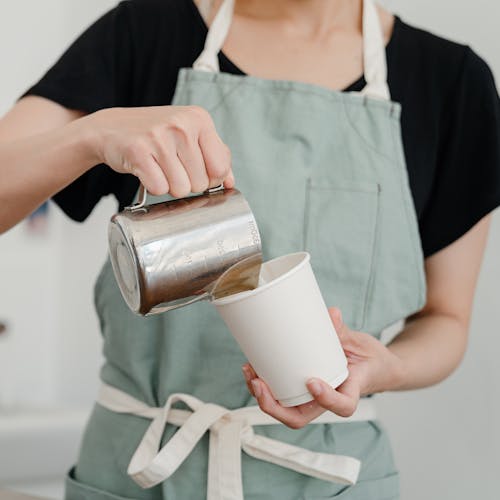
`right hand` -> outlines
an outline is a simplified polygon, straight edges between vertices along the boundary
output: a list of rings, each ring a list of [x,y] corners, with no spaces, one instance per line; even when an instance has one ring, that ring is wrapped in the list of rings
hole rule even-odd
[[[123,108],[113,108],[101,110],[85,118],[95,139],[91,141],[93,151],[99,163],[104,163],[117,172],[133,174],[138,177],[147,190],[153,195],[162,195],[168,193],[177,198],[223,184],[227,188],[234,188],[234,178],[232,172],[230,151],[217,134],[214,124],[208,112],[198,106],[159,106],[155,107]]]

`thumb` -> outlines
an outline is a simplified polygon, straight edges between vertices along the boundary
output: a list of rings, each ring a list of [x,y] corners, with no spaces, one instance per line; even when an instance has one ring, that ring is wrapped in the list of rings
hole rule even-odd
[[[231,189],[235,187],[235,180],[233,172],[231,170],[228,175],[225,179],[223,183],[225,188],[227,189]]]
[[[346,330],[345,325],[342,318],[342,313],[340,309],[336,307],[330,307],[328,310],[331,319],[334,327],[340,339],[347,334]]]

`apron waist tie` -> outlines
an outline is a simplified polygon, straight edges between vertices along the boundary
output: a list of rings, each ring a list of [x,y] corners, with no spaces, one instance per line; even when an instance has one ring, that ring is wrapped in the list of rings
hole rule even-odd
[[[101,385],[97,402],[103,407],[118,413],[132,414],[152,420],[132,458],[127,471],[128,475],[143,488],[150,488],[164,481],[172,475],[188,456],[206,431],[210,429],[207,500],[243,500],[241,468],[241,450],[253,457],[323,480],[351,485],[356,483],[361,462],[353,457],[315,452],[253,433],[253,425],[284,425],[265,413],[257,406],[247,407],[231,410],[212,403],[206,403],[188,394],[176,393],[169,396],[164,407],[151,407],[124,392],[106,384]],[[372,420],[376,418],[374,404],[371,399],[361,399],[355,413],[347,419],[326,411],[310,423],[334,423]],[[178,426],[179,430],[160,449],[162,436],[167,423]],[[171,407],[177,402],[183,402],[192,410],[182,410]]]

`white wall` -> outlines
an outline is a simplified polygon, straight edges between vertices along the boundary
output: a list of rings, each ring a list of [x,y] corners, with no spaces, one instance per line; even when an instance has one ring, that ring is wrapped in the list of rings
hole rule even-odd
[[[112,200],[105,200],[86,224],[82,226],[66,219],[55,206],[52,206],[48,238],[31,236],[22,224],[0,238],[0,321],[8,322],[9,330],[0,340],[0,408],[24,406],[62,404],[88,405],[95,395],[98,368],[101,362],[99,337],[96,318],[93,310],[91,290],[97,271],[104,259],[106,251],[106,221],[115,209]],[[113,0],[96,0],[81,2],[64,0],[0,2],[0,59],[2,66],[0,82],[0,114],[4,113],[21,93],[38,79],[76,35],[98,15],[113,4]]]
[[[20,405],[89,404],[94,396],[100,359],[100,345],[97,324],[93,310],[91,291],[94,279],[106,251],[105,228],[107,219],[114,209],[113,201],[105,200],[84,226],[67,221],[53,206],[49,239],[41,240],[28,236],[22,225],[0,238],[0,320],[7,320],[11,325],[9,335],[0,340],[0,409]],[[403,500],[440,499],[468,500],[473,497],[488,500],[498,499],[497,477],[500,443],[500,369],[496,359],[500,351],[498,282],[500,277],[500,217],[496,215],[479,285],[472,324],[469,351],[461,368],[449,380],[437,387],[411,393],[383,395],[380,399],[381,413],[390,430],[402,474]],[[2,64],[0,83],[0,113],[7,109],[23,89],[39,77],[73,37],[96,16],[114,3],[110,0],[43,0],[20,0],[0,3],[0,60]],[[500,16],[500,4],[487,0],[442,0],[438,2],[427,0],[385,0],[386,4],[410,22],[426,27],[446,36],[469,43],[489,61],[500,82],[500,53],[498,49],[497,27]]]
[[[500,280],[500,215],[497,211],[494,218],[490,239],[478,287],[470,334],[469,348],[463,364],[453,376],[437,387],[403,394],[385,394],[379,398],[381,414],[391,434],[402,477],[402,500],[441,499],[467,500],[473,498],[484,500],[495,500],[499,498],[498,473],[500,466],[500,366],[497,359],[500,349],[500,294],[498,288]],[[489,62],[500,85],[500,59],[498,31],[500,16],[500,3],[489,0],[466,1],[462,0],[385,0],[385,4],[407,21],[458,41],[467,43]]]

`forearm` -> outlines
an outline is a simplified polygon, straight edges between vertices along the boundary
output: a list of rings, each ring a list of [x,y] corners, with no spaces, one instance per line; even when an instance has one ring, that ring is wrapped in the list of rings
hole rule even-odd
[[[61,127],[42,133],[9,141],[0,142],[0,173],[2,181],[0,185],[0,201],[2,208],[0,212],[0,233],[4,232],[15,225],[45,201],[84,173],[97,163],[90,146],[92,132],[85,122],[86,118],[81,118]]]
[[[388,346],[389,350],[397,357],[400,368],[397,376],[389,390],[410,390],[434,385],[447,377],[456,369],[463,357],[466,348],[468,325],[458,318],[450,315],[435,313],[427,313],[410,320],[400,334],[396,336]]]

